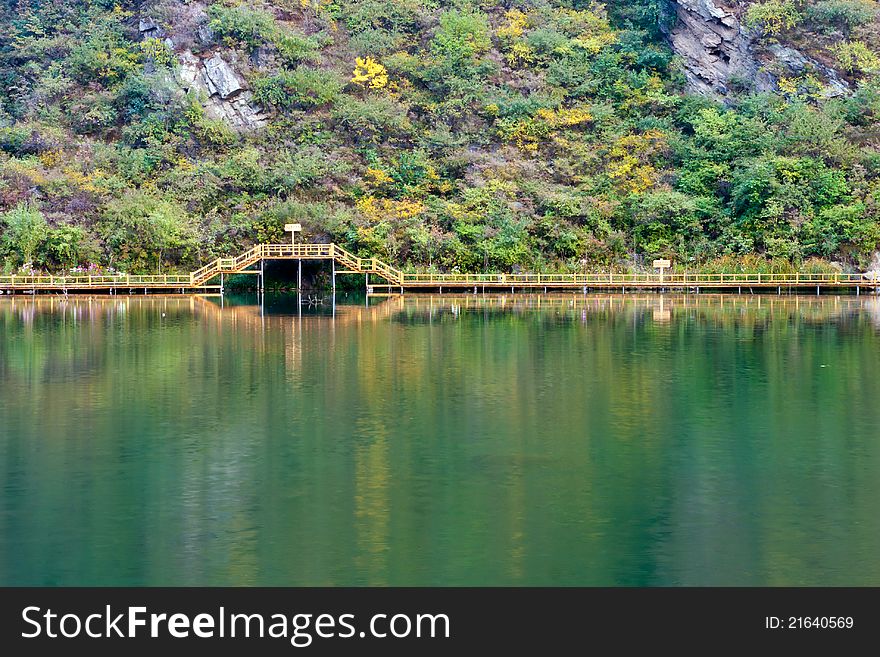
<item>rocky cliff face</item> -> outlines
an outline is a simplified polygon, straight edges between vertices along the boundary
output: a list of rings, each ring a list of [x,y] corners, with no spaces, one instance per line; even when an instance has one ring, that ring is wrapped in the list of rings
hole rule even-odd
[[[675,19],[673,26],[667,32],[672,47],[681,56],[690,91],[718,97],[725,97],[734,85],[746,87],[758,92],[777,90],[779,78],[813,73],[824,85],[823,94],[828,97],[846,94],[850,91],[849,85],[837,72],[794,48],[780,43],[763,43],[759,35],[748,30],[742,20],[743,13],[750,3],[725,0],[673,0]]]
[[[193,41],[202,46],[212,46],[213,38],[207,23],[207,13],[195,2],[189,9],[187,16],[195,26],[194,34],[176,34],[174,28],[164,29],[150,13],[141,14],[139,21],[139,31],[142,37],[162,39],[177,57],[179,64],[176,82],[186,93],[194,92],[202,99],[206,115],[210,118],[223,120],[236,130],[247,131],[265,126],[268,118],[252,101],[252,96],[243,77],[235,68],[235,52],[224,52],[213,46],[196,54],[189,42]]]
[[[669,38],[673,48],[682,58],[688,83],[692,91],[705,94],[726,95],[730,82],[737,78],[754,80],[758,78],[760,67],[752,52],[750,36],[741,24],[735,7],[722,6],[713,0],[678,0],[674,3],[676,16],[675,24],[669,33]],[[761,84],[766,84],[766,80],[761,79]]]
[[[242,78],[220,53],[216,52],[207,57],[198,57],[188,49],[178,54],[180,64],[179,81],[185,91],[197,90],[204,100],[206,114],[211,118],[224,120],[237,130],[247,130],[261,127],[266,124],[266,118],[259,108],[253,105],[251,92],[246,89],[246,84]]]

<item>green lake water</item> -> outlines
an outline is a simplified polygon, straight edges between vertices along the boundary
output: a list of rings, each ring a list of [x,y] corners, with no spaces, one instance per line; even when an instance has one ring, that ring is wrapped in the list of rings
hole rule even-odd
[[[435,295],[385,299],[347,298],[301,308],[293,298],[211,300],[198,298],[0,298],[0,585],[880,585],[880,303],[876,297],[581,295],[488,297]]]

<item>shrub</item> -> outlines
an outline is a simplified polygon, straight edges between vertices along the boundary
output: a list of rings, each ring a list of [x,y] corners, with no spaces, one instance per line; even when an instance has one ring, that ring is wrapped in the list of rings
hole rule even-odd
[[[864,73],[876,71],[880,68],[880,57],[874,52],[864,43],[860,41],[842,41],[830,47],[840,66],[851,74],[857,72]]]
[[[333,109],[332,116],[335,121],[357,138],[370,141],[374,141],[383,136],[400,136],[409,133],[412,128],[407,115],[407,108],[392,98],[384,97],[372,97],[362,100],[357,99],[350,96],[342,96]]]
[[[190,250],[196,246],[196,237],[193,224],[181,206],[169,200],[138,191],[129,193],[109,203],[98,229],[113,254],[117,254],[128,265],[135,270],[145,270],[154,262],[157,271],[161,271],[163,261],[170,257],[172,262],[179,263],[187,258]]]
[[[56,140],[27,125],[17,125],[9,127],[0,127],[0,150],[17,157],[32,155],[38,155],[53,151],[59,147]]]
[[[119,81],[138,67],[140,54],[129,48],[129,44],[122,38],[121,23],[105,21],[100,22],[91,29],[88,37],[73,48],[67,59],[67,65],[73,78],[82,83],[87,84],[96,81],[107,84]]]
[[[746,25],[751,28],[759,27],[765,34],[775,35],[792,28],[802,19],[794,0],[767,0],[767,1],[750,5],[745,15]]]
[[[320,47],[319,44],[315,38],[287,31],[279,31],[274,38],[274,44],[281,58],[287,66],[294,66],[300,63],[313,63],[317,61]]]
[[[29,202],[22,202],[12,209],[0,214],[0,227],[2,227],[2,239],[0,243],[5,253],[19,264],[30,264],[48,236],[49,230],[47,223],[39,207]]]
[[[261,105],[281,109],[288,109],[292,107],[306,108],[330,104],[335,101],[342,89],[343,85],[339,78],[330,72],[307,68],[301,66],[293,71],[282,71],[273,76],[261,78],[254,82],[254,100]]]
[[[171,68],[178,62],[174,53],[163,40],[155,38],[148,38],[139,43],[139,48],[143,57],[160,67]]]
[[[231,46],[240,46],[249,51],[253,51],[268,44],[274,45],[282,60],[290,66],[303,62],[311,62],[315,60],[320,46],[315,38],[283,28],[277,24],[273,15],[265,11],[244,6],[226,7],[214,4],[209,11],[211,20],[209,25],[215,34]]]
[[[44,247],[47,263],[56,266],[67,268],[86,262],[92,261],[97,255],[94,245],[90,240],[84,228],[76,225],[62,224],[49,231]]]
[[[236,45],[241,44],[250,50],[254,50],[267,42],[272,41],[277,29],[274,17],[268,12],[243,6],[226,7],[219,4],[213,4],[209,10],[210,21],[209,25],[214,34],[226,41],[228,45]]]
[[[351,82],[365,88],[377,90],[385,88],[388,84],[388,73],[386,68],[379,62],[370,57],[363,58],[357,57],[356,64]]]
[[[820,2],[808,4],[805,9],[805,16],[810,22],[826,28],[848,31],[870,22],[877,16],[878,10],[877,3],[872,0],[821,0]]]

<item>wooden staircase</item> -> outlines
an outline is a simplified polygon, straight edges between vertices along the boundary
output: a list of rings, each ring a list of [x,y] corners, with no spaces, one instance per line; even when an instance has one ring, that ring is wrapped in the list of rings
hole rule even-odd
[[[262,260],[334,260],[349,273],[368,274],[375,274],[387,281],[388,286],[402,286],[404,278],[402,272],[376,258],[360,258],[339,246],[334,244],[264,244],[255,246],[244,253],[234,258],[219,258],[191,274],[191,287],[203,286],[218,276],[242,273]]]

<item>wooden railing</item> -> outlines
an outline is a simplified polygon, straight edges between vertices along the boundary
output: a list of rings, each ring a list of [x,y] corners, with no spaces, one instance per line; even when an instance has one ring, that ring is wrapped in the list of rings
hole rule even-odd
[[[862,274],[831,273],[765,274],[728,273],[708,274],[678,273],[661,275],[649,273],[521,274],[497,273],[485,274],[475,273],[404,273],[402,284],[423,286],[444,285],[538,286],[569,285],[603,287],[641,286],[660,287],[705,287],[755,286],[759,287],[774,286],[791,287],[817,285],[855,285],[870,286],[879,282]]]
[[[203,267],[192,274],[192,284],[204,283],[221,274],[237,274],[262,259],[334,259],[352,271],[365,274],[370,273],[378,274],[394,285],[401,285],[403,275],[398,270],[375,258],[359,258],[335,244],[267,244],[255,246],[247,252],[236,258],[220,258]]]
[[[0,277],[0,288],[47,288],[58,289],[71,288],[82,289],[92,287],[98,288],[111,287],[148,287],[159,286],[172,288],[177,287],[187,288],[191,286],[191,275],[132,275],[94,276],[78,275],[8,275]]]
[[[265,244],[255,246],[238,256],[218,258],[188,275],[127,275],[105,276],[65,275],[32,276],[18,275],[0,276],[0,288],[15,289],[67,289],[143,287],[160,288],[205,288],[215,278],[223,274],[241,273],[264,259],[298,259],[302,260],[333,259],[352,273],[375,274],[385,279],[387,287],[434,288],[444,287],[455,288],[537,288],[541,287],[610,289],[630,287],[653,288],[807,287],[880,287],[880,280],[856,273],[796,273],[792,274],[700,273],[565,273],[561,274],[503,273],[404,273],[375,257],[361,258],[335,244]]]

